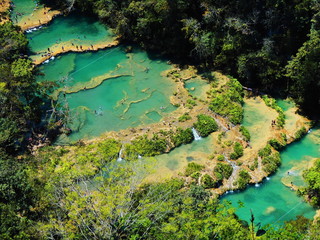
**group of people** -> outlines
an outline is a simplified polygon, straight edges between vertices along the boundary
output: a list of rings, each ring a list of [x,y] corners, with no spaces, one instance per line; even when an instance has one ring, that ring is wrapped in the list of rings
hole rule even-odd
[[[45,53],[40,56],[42,57],[48,57],[52,56],[52,52],[53,53],[50,48],[47,48],[47,52],[45,52]],[[84,50],[82,45],[78,45],[80,46],[73,44],[75,43],[71,43],[73,47],[74,46],[75,46],[77,50],[81,50],[82,51]],[[88,49],[88,50],[92,50],[94,49],[94,45],[93,47],[92,43]],[[65,47],[63,46],[61,46],[61,48],[63,52],[65,51]],[[61,37],[60,39],[56,41],[56,43],[60,40],[61,42]]]

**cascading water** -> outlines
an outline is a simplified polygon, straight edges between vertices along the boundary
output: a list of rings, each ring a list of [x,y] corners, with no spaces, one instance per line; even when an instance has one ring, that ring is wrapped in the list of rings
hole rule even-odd
[[[121,156],[122,156],[122,153],[123,149],[121,148],[119,152],[117,161],[120,162],[123,160]]]
[[[192,131],[194,138],[196,141],[201,140],[201,137],[198,133],[195,128],[192,128]]]
[[[229,189],[232,190],[233,188],[233,183],[235,180],[237,175],[240,168],[240,167],[236,165],[237,164],[231,161],[227,158],[225,156],[225,160],[232,166],[233,170],[232,174],[231,175],[228,180],[229,184],[227,185],[229,185]]]

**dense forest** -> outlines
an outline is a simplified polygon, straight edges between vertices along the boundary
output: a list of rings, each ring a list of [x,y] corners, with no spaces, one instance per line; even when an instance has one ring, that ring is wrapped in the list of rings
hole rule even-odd
[[[319,48],[320,4],[318,0],[296,0],[292,1],[284,0],[251,1],[237,0],[225,1],[197,0],[193,1],[185,0],[144,0],[140,1],[124,0],[120,1],[114,0],[56,0],[47,2],[68,11],[74,8],[80,9],[86,14],[95,14],[103,21],[116,30],[123,40],[136,42],[147,49],[155,49],[180,61],[192,61],[202,69],[212,69],[219,70],[238,78],[243,85],[274,93],[280,93],[294,98],[304,111],[313,116],[320,112]]]
[[[164,183],[141,185],[141,180],[129,166],[119,166],[105,165],[116,161],[120,146],[119,142],[110,140],[91,146],[83,146],[79,143],[69,148],[44,147],[37,156],[31,155],[29,146],[35,141],[44,141],[41,134],[48,131],[48,124],[42,119],[46,113],[49,100],[35,80],[36,71],[26,53],[28,41],[20,30],[9,22],[0,26],[0,182],[0,239],[256,239],[256,235],[263,239],[319,239],[319,223],[300,216],[278,227],[268,226],[262,230],[254,218],[254,212],[250,223],[239,220],[229,202],[221,203],[202,186],[192,185],[187,189],[179,179],[173,179]],[[320,110],[320,82],[319,78],[320,42],[319,3],[315,0],[222,1],[198,0],[145,0],[141,1],[117,0],[52,0],[47,3],[69,11],[73,8],[81,9],[85,13],[95,14],[104,22],[115,29],[124,41],[133,41],[148,49],[154,49],[172,57],[175,61],[197,63],[200,70],[217,69],[239,78],[244,85],[275,93],[282,93],[293,97],[307,113],[316,115]],[[314,205],[319,206],[319,160],[314,167],[304,173],[308,186],[300,192],[307,194]],[[69,152],[76,155],[78,165],[70,161]],[[236,124],[242,120],[235,117]],[[217,126],[212,124],[212,132]],[[101,173],[110,174],[105,177]]]

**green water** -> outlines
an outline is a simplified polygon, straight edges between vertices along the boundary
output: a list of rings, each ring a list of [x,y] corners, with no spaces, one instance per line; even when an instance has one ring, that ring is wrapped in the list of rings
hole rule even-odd
[[[287,176],[289,170],[298,163],[305,161],[309,161],[313,158],[320,157],[320,129],[315,129],[300,141],[289,145],[286,149],[281,152],[282,165],[276,173],[257,187],[253,186],[248,187],[245,191],[240,192],[238,191],[224,195],[221,199],[231,201],[236,208],[239,200],[244,203],[245,207],[238,210],[237,213],[241,219],[249,221],[250,217],[250,209],[252,209],[256,219],[256,223],[261,222],[263,225],[268,224],[282,224],[284,221],[293,219],[298,215],[302,215],[311,219],[315,215],[315,210],[308,204],[304,202],[302,198],[298,197],[294,191],[282,184],[281,179]],[[171,171],[182,171],[189,161],[196,161],[203,164],[209,159],[210,154],[214,152],[214,143],[210,137],[197,141],[195,141],[189,145],[185,145],[174,150],[168,154],[162,155],[157,157],[158,163],[157,168],[162,170],[160,176]],[[255,125],[260,122],[265,121],[263,114],[255,114],[254,109],[248,105],[244,105],[245,117],[244,121],[250,132],[250,126]],[[300,176],[295,176],[293,183],[300,186],[304,184]],[[289,104],[287,111],[292,107]],[[290,172],[290,174],[298,174],[295,172]]]
[[[13,0],[14,6],[13,11],[11,15],[11,19],[16,23],[16,18],[18,21],[25,15],[30,15],[30,18],[34,10],[37,6],[37,3],[40,1],[24,0]]]
[[[236,207],[238,201],[245,203],[245,207],[238,210],[237,213],[240,218],[249,222],[250,216],[250,209],[252,209],[256,219],[256,223],[260,222],[263,224],[277,224],[287,220],[293,219],[298,215],[302,215],[309,218],[313,217],[316,211],[308,204],[304,202],[302,198],[298,197],[295,192],[281,183],[281,178],[286,176],[289,169],[299,162],[308,157],[320,157],[320,145],[319,140],[320,134],[320,130],[318,129],[313,131],[300,141],[290,145],[284,150],[281,153],[282,164],[276,174],[270,177],[270,180],[266,180],[258,187],[252,186],[242,192],[225,195],[221,200],[230,200]]]
[[[244,112],[244,116],[243,120],[242,125],[247,128],[250,133],[251,139],[252,144],[259,142],[260,139],[264,137],[265,126],[269,127],[271,121],[269,116],[264,111],[260,111],[260,110],[257,106],[244,103],[243,106]]]
[[[93,78],[109,73],[113,75],[125,75],[120,77],[106,80],[99,86],[93,89],[85,89],[79,92],[70,94],[60,94],[60,100],[65,100],[70,109],[70,115],[72,119],[70,126],[74,132],[66,139],[61,137],[60,141],[72,141],[84,138],[89,138],[97,136],[104,132],[114,130],[118,130],[159,121],[164,115],[176,109],[170,103],[169,98],[174,92],[174,82],[160,75],[163,71],[167,70],[171,67],[163,60],[150,57],[147,53],[136,48],[133,53],[126,54],[121,47],[89,53],[72,53],[61,56],[39,68],[45,74],[38,77],[38,81],[55,81],[66,89],[80,83],[84,86]]]
[[[208,88],[208,81],[197,78],[192,78],[192,79],[185,81],[185,88],[194,96],[202,98],[205,98],[205,95]]]
[[[199,163],[203,163],[210,154],[214,152],[214,149],[211,144],[212,140],[211,135],[198,141],[194,141],[190,144],[183,145],[175,149],[169,153],[165,154],[155,157],[160,164],[168,171],[182,170],[190,162],[194,161]]]
[[[67,16],[59,16],[54,19],[49,25],[45,26],[38,30],[27,34],[29,41],[29,45],[33,52],[37,53],[47,51],[47,48],[52,48],[55,44],[59,44],[63,45],[64,43],[69,42],[69,44],[74,43],[74,45],[85,45],[90,46],[90,44],[95,44],[103,41],[107,42],[109,41],[111,42],[115,36],[114,35],[111,30],[108,29],[94,18],[84,17],[76,13],[72,13]]]
[[[120,48],[114,48],[116,49],[105,50],[96,52],[78,53],[69,53],[62,56],[58,56],[54,61],[51,61],[47,64],[41,65],[39,68],[44,75],[40,75],[37,80],[40,81],[52,81],[64,85],[62,86],[70,87],[80,82],[83,83],[87,82],[91,79],[112,71],[116,69],[118,63],[128,60],[126,56]],[[127,71],[128,75],[131,71]]]
[[[123,129],[160,121],[163,116],[175,109],[170,103],[169,97],[174,93],[175,83],[160,74],[171,67],[163,60],[135,48],[132,53],[126,54],[123,46],[96,52],[78,53],[71,53],[62,55],[39,67],[42,73],[37,77],[38,82],[50,81],[56,84],[53,96],[58,97],[61,104],[68,109],[69,125],[73,132],[69,137],[63,136],[57,142],[71,141],[98,136],[106,131]],[[36,31],[27,33],[30,48],[33,53],[45,51],[57,44],[70,43],[87,45],[114,40],[114,35],[95,19],[81,16],[76,12],[65,17],[60,15],[49,24]],[[20,6],[26,9],[32,9],[33,2],[29,1],[17,1],[17,11]],[[67,95],[62,92],[73,92]],[[22,3],[29,7],[23,7]]]
[[[284,111],[288,111],[291,108],[295,106],[294,102],[288,100],[278,99],[276,101],[277,105],[281,107]]]
[[[152,182],[165,180],[177,175],[179,173],[183,173],[189,162],[196,162],[199,164],[205,164],[208,159],[210,154],[214,153],[213,143],[212,145],[213,137],[209,136],[198,141],[193,141],[191,144],[183,145],[166,154],[163,154],[152,158],[142,159],[144,161],[151,162],[152,168],[152,173],[146,179],[147,182],[150,181]]]

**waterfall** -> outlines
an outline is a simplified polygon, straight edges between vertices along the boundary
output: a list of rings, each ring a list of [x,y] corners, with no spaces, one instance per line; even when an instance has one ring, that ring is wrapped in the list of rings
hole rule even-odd
[[[199,136],[199,135],[195,128],[192,128],[192,131],[194,138],[196,141],[201,140],[201,136]]]
[[[240,168],[237,164],[231,161],[227,158],[225,156],[225,160],[232,166],[233,170],[232,174],[231,175],[228,180],[229,190],[230,194],[231,193],[233,192],[232,188],[233,190],[233,184],[236,179],[236,177]]]
[[[121,148],[119,153],[118,156],[117,161],[120,162],[123,160],[121,156],[122,156],[122,154],[123,148]]]
[[[260,187],[259,183],[255,183],[255,187]]]

